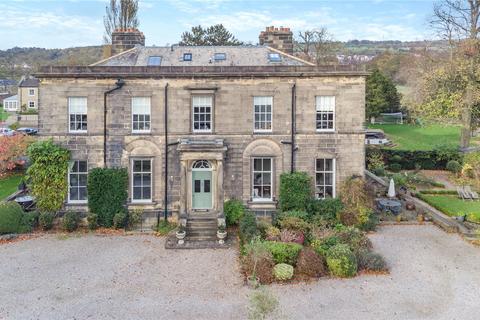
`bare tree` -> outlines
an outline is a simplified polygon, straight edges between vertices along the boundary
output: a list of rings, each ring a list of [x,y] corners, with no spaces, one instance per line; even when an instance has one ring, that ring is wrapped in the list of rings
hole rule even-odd
[[[319,29],[307,30],[299,33],[295,43],[298,50],[302,52],[303,58],[307,59],[317,64],[317,65],[335,63],[337,62],[336,53],[340,46],[338,42],[336,42],[326,28],[323,27]]]
[[[474,96],[478,93],[478,80],[476,76],[476,60],[478,55],[480,28],[480,0],[444,0],[434,4],[433,15],[430,23],[440,36],[448,40],[453,47],[454,43],[462,54],[467,66],[464,76],[468,80],[463,95],[461,118],[462,124],[461,138],[460,145],[464,148],[469,146],[472,129],[472,111],[475,106]]]
[[[139,25],[139,21],[137,16],[138,12],[138,0],[110,0],[109,6],[106,6],[106,13],[104,17],[104,24],[105,28],[104,41],[106,43],[111,43],[111,33],[117,29],[137,28]]]

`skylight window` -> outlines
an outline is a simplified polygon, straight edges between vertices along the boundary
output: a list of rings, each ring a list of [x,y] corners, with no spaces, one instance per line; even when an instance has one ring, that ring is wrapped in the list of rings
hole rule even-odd
[[[192,54],[190,53],[184,53],[183,56],[183,61],[192,61]]]
[[[269,61],[274,62],[280,62],[281,60],[281,55],[278,53],[269,53],[268,56]]]
[[[217,61],[221,61],[226,60],[226,53],[215,53],[214,56],[214,60]]]
[[[161,64],[161,60],[163,59],[159,56],[150,56],[148,59],[148,66],[160,66]]]

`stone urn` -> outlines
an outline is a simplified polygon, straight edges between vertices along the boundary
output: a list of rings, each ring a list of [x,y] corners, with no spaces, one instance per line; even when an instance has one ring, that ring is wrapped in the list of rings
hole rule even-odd
[[[186,231],[182,228],[177,231],[176,232],[176,237],[178,241],[178,244],[182,245],[184,244],[184,240],[186,236]]]
[[[217,236],[219,244],[224,244],[227,236],[227,232],[224,227],[219,227],[219,229],[217,231]]]

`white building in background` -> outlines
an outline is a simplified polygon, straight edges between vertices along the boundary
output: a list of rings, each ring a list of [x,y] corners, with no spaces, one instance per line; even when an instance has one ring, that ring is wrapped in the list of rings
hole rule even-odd
[[[2,105],[3,103],[3,108],[5,111],[14,112],[19,111],[19,106],[18,95],[10,95],[3,99]]]

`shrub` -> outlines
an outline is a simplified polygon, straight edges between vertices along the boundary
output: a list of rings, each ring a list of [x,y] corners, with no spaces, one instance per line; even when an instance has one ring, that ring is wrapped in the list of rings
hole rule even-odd
[[[95,168],[89,172],[88,181],[88,203],[89,211],[98,215],[98,224],[102,226],[109,227],[113,226],[113,218],[115,214],[125,211],[123,207],[127,200],[128,195],[127,191],[128,183],[128,175],[126,169],[117,169]]]
[[[291,242],[295,243],[302,244],[304,243],[305,239],[303,232],[294,230],[284,229],[280,231],[280,240],[283,242],[287,242],[287,243]]]
[[[266,319],[268,315],[272,314],[277,308],[279,304],[278,299],[272,294],[264,287],[263,287],[258,290],[254,291],[250,299],[249,314],[249,319]]]
[[[89,213],[87,216],[87,220],[88,228],[91,230],[95,230],[98,226],[98,215],[93,213]]]
[[[355,227],[341,227],[336,233],[336,237],[338,238],[340,243],[345,244],[352,250],[354,254],[361,251],[367,251],[372,248],[372,244],[364,232]]]
[[[289,217],[293,217],[301,219],[306,221],[309,219],[309,215],[306,211],[300,210],[294,210],[290,211],[282,212],[281,213],[277,215],[276,220],[281,220]]]
[[[321,217],[322,219],[331,223],[336,224],[338,220],[337,219],[339,212],[343,209],[343,205],[342,201],[338,198],[328,198],[324,199],[313,199],[309,202],[308,209],[311,218],[314,219],[317,217]]]
[[[395,173],[396,173],[400,172],[402,168],[400,164],[398,163],[393,163],[389,165],[389,170]]]
[[[312,248],[304,247],[300,252],[297,261],[296,267],[296,271],[298,274],[302,274],[309,277],[320,277],[326,275],[325,261],[323,257],[317,254]]]
[[[70,152],[65,148],[55,145],[51,139],[44,141],[38,141],[32,144],[28,147],[27,151],[31,164],[27,171],[27,178],[30,182],[30,188],[33,194],[36,198],[36,205],[39,210],[44,211],[55,212],[61,208],[67,195],[68,188],[67,183],[68,163],[70,156]]]
[[[357,226],[360,230],[368,232],[369,231],[375,231],[379,222],[379,217],[373,213],[372,212],[369,216],[368,220],[357,225]]]
[[[259,241],[259,239],[255,239],[245,246],[246,255],[243,259],[243,268],[245,273],[249,276],[253,276],[258,277],[260,283],[265,284],[271,283],[274,280],[272,271],[275,264],[272,255],[268,250],[264,242]]]
[[[178,226],[174,223],[172,223],[167,220],[168,221],[162,220],[164,221],[160,221],[160,223],[156,226],[155,227],[156,230],[159,235],[163,236],[168,234]]]
[[[138,224],[142,222],[143,217],[144,213],[143,209],[139,208],[137,208],[129,212],[128,213],[128,227],[131,228],[135,227]]]
[[[22,221],[23,211],[21,206],[12,200],[11,202],[0,203],[0,234],[13,233],[18,233],[20,229]]]
[[[466,175],[471,178],[479,179],[480,177],[480,152],[474,152],[470,153],[467,153],[464,157],[464,166],[462,172],[465,171],[465,175]]]
[[[265,221],[260,219],[261,220],[257,222],[257,234],[263,239],[267,238],[266,237],[267,231],[271,226],[271,224]]]
[[[20,233],[24,233],[31,232],[38,224],[38,219],[39,215],[37,211],[33,211],[31,212],[27,212],[23,213],[22,218],[21,225],[19,231]]]
[[[52,229],[55,216],[56,215],[50,212],[41,212],[39,216],[39,224],[42,229],[44,231]]]
[[[245,211],[245,209],[243,203],[239,200],[232,199],[227,201],[224,204],[224,210],[227,226],[236,225],[238,225],[240,220],[243,215]]]
[[[462,168],[461,164],[457,161],[453,160],[449,160],[446,166],[446,169],[451,172],[456,174],[460,173]]]
[[[290,280],[293,276],[294,272],[294,267],[291,265],[285,263],[282,263],[275,265],[273,269],[273,273],[276,279],[282,281]]]
[[[280,208],[282,212],[293,210],[305,210],[308,201],[312,195],[311,180],[310,176],[305,172],[294,172],[292,173],[285,173],[281,174],[280,179],[280,187],[279,202]]]
[[[256,217],[254,213],[253,213],[249,211],[245,212],[239,223],[240,238],[243,243],[248,243],[259,233],[257,229]]]
[[[345,225],[358,225],[367,222],[371,213],[371,201],[367,192],[364,180],[358,177],[351,177],[342,183],[340,197],[344,206],[342,210],[339,213],[338,219]]]
[[[357,254],[358,268],[360,270],[376,271],[378,272],[387,271],[388,269],[387,265],[383,257],[379,254],[368,251],[362,251]]]
[[[77,229],[78,227],[79,221],[79,217],[78,213],[71,211],[67,211],[63,217],[62,221],[62,225],[65,231],[71,232]]]
[[[376,168],[378,169],[374,169],[373,172],[376,176],[381,177],[385,176],[385,169],[383,168]]]
[[[351,277],[355,275],[357,271],[357,262],[355,256],[347,245],[343,244],[337,244],[328,250],[327,255],[326,261],[329,269],[332,275],[340,277]]]
[[[271,241],[266,241],[265,243],[267,248],[273,256],[275,263],[285,263],[295,265],[297,260],[298,255],[302,247],[300,244],[294,243],[275,242]]]
[[[398,163],[402,161],[402,157],[400,155],[396,154],[394,155],[390,158],[390,162],[393,162]]]
[[[125,228],[127,224],[127,220],[128,218],[127,213],[126,213],[123,211],[115,214],[113,218],[113,225],[115,229]]]
[[[340,243],[340,239],[336,236],[329,236],[323,239],[316,239],[312,241],[311,245],[314,250],[320,255],[326,258],[327,254],[331,247],[332,247]]]
[[[280,240],[280,231],[277,227],[271,226],[269,226],[266,231],[265,238],[267,240],[271,241],[275,241]]]
[[[278,219],[278,224],[282,230],[283,229],[295,230],[298,231],[305,232],[309,229],[309,224],[302,219],[301,219],[297,217],[286,217],[279,220]]]
[[[6,173],[6,172],[22,166],[24,163],[24,161],[19,159],[26,154],[27,148],[31,141],[31,137],[23,135],[16,135],[12,136],[0,136],[0,176]]]
[[[383,157],[381,152],[379,151],[374,150],[368,154],[367,159],[366,157],[367,162],[367,166],[368,170],[373,171],[380,169],[384,169],[384,162]]]

